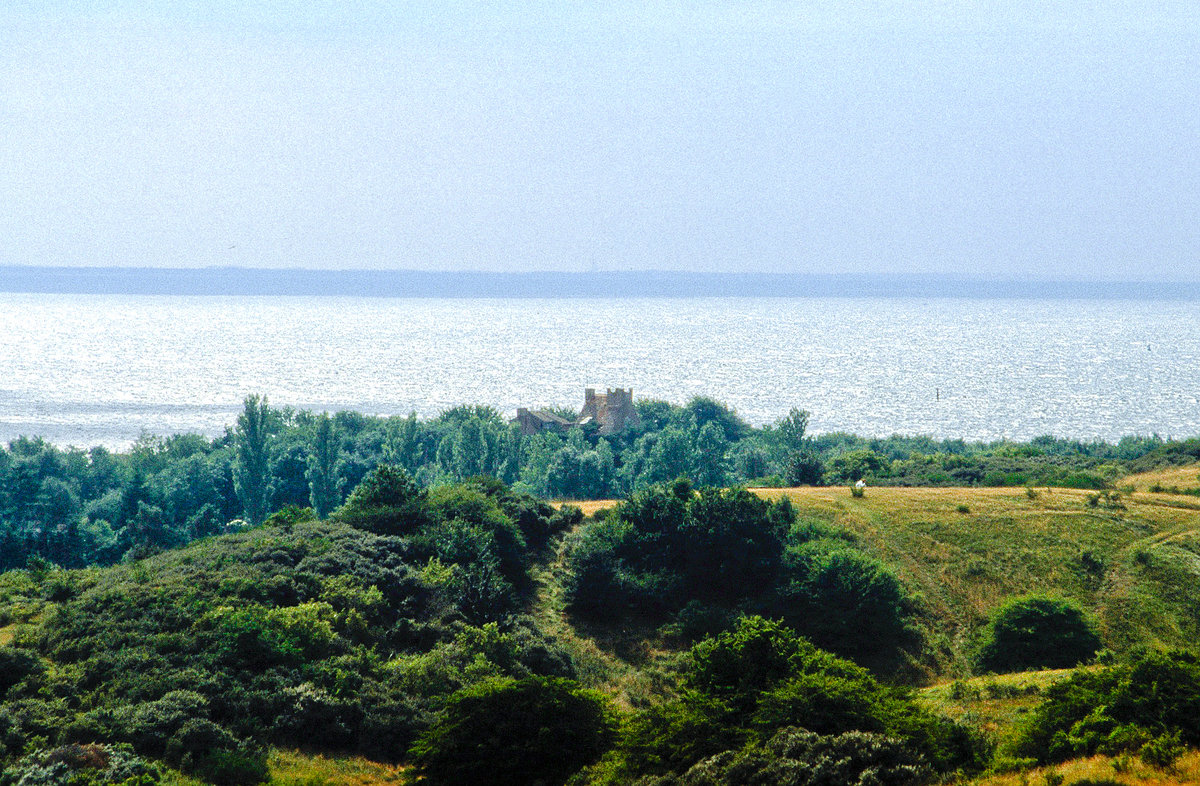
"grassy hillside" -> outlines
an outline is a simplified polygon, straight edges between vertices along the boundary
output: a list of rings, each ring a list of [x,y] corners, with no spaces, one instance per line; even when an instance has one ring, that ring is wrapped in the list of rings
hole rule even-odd
[[[921,593],[933,628],[954,655],[946,670],[955,671],[970,632],[1007,597],[1028,593],[1055,594],[1076,600],[1095,616],[1107,646],[1121,651],[1139,644],[1180,647],[1196,641],[1200,628],[1200,500],[1175,495],[1138,493],[1108,498],[1077,490],[941,489],[869,488],[862,498],[853,498],[846,489],[761,490],[764,496],[788,495],[802,517],[813,517],[846,528],[858,535],[863,547],[894,568],[909,586]]]
[[[890,566],[921,599],[929,634],[940,652],[931,679],[936,673],[963,674],[971,635],[1006,598],[1029,593],[1056,595],[1075,600],[1094,616],[1106,646],[1120,652],[1141,644],[1164,647],[1189,646],[1200,637],[1200,499],[1178,494],[1138,492],[1105,496],[1089,491],[1058,489],[872,487],[855,499],[846,488],[755,489],[759,495],[773,499],[787,495],[801,519],[817,521],[853,532],[860,547]],[[1136,488],[1148,486],[1171,473],[1197,477],[1197,466],[1130,477]],[[610,500],[585,503],[589,514],[616,504]]]
[[[0,647],[31,655],[0,708],[2,742],[14,758],[39,740],[132,743],[140,754],[207,776],[218,764],[202,759],[210,736],[249,764],[264,766],[274,784],[363,784],[405,782],[404,751],[458,689],[491,679],[563,674],[607,694],[628,718],[681,696],[678,677],[692,640],[677,617],[625,615],[616,622],[580,618],[565,595],[571,560],[559,530],[579,526],[577,518],[488,485],[437,491],[383,505],[363,492],[335,523],[282,519],[267,527],[212,539],[113,568],[64,571],[48,567],[0,574]],[[1200,498],[1141,490],[1198,472],[1191,467],[1129,478],[1135,492],[1119,494],[1057,489],[868,487],[861,498],[840,487],[756,490],[768,499],[788,497],[800,528],[843,540],[886,566],[915,597],[916,623],[924,632],[925,650],[913,653],[923,706],[1003,743],[1065,670],[973,678],[969,664],[973,638],[992,612],[1015,595],[1038,594],[1070,598],[1094,618],[1105,645],[1119,654],[1149,648],[1194,647],[1200,625]],[[1178,762],[1175,774],[1149,770],[1137,760],[1096,758],[977,781],[988,786],[1105,777],[1120,783],[1180,783],[1200,774],[1200,759],[1192,752]],[[738,598],[731,610],[756,608],[757,598]],[[615,503],[587,503],[589,516]]]
[[[1153,487],[1160,487],[1164,489],[1195,490],[1200,488],[1200,465],[1191,464],[1183,466],[1171,466],[1134,474],[1122,479],[1121,485],[1132,485],[1137,491],[1147,491]]]

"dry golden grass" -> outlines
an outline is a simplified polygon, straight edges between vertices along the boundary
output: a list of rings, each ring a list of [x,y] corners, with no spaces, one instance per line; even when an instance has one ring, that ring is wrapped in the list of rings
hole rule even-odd
[[[585,516],[591,516],[600,510],[613,507],[618,503],[618,500],[585,500],[581,501],[563,500],[556,500],[550,503],[556,507],[571,506],[577,507],[581,509]]]
[[[378,784],[399,784],[407,782],[404,768],[370,761],[360,757],[328,757],[321,755],[311,755],[289,750],[273,750],[268,759],[271,786],[374,786]]]
[[[1133,485],[1137,491],[1145,491],[1156,484],[1166,488],[1176,487],[1180,489],[1193,489],[1200,488],[1200,465],[1196,464],[1177,467],[1167,467],[1127,476],[1120,481],[1117,485]]]
[[[1145,764],[1135,757],[1116,758],[1097,756],[1069,761],[1059,765],[1033,769],[1023,772],[990,776],[964,782],[973,786],[1042,786],[1054,782],[1060,782],[1056,776],[1061,776],[1064,786],[1069,786],[1083,780],[1108,781],[1131,786],[1180,786],[1200,784],[1200,752],[1193,751],[1180,758],[1173,770],[1167,771],[1156,769]]]
[[[1024,715],[1040,703],[1042,691],[1050,685],[1070,676],[1074,669],[1052,669],[972,678],[943,682],[918,690],[917,695],[920,702],[936,712],[981,730],[996,739],[1007,737]]]

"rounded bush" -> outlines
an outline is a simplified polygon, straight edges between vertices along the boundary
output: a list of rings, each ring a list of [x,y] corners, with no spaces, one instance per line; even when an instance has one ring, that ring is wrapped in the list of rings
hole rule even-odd
[[[612,743],[615,722],[603,696],[562,678],[531,677],[519,680],[505,679],[485,682],[459,691],[450,698],[439,720],[419,738],[410,753],[428,784],[490,783],[497,784],[561,783],[574,773],[597,759]]]
[[[1068,668],[1091,659],[1101,647],[1101,641],[1090,622],[1079,608],[1068,601],[1041,597],[1026,597],[1007,601],[993,614],[976,657],[976,668],[981,671],[1006,672],[1040,668]]]
[[[385,535],[408,535],[419,529],[426,519],[425,493],[403,469],[392,465],[381,464],[368,474],[354,490],[337,515],[340,520],[353,527]]]

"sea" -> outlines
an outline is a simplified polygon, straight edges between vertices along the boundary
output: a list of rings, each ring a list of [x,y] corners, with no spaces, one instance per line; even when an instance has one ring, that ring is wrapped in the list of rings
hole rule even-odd
[[[126,448],[141,436],[193,432],[216,437],[233,425],[246,394],[264,394],[272,406],[428,417],[463,403],[490,405],[509,417],[520,407],[580,407],[585,389],[632,388],[634,395],[681,403],[699,394],[716,398],[754,425],[772,423],[794,407],[810,411],[812,432],[846,431],[869,436],[900,434],[972,440],[1025,440],[1044,434],[1088,440],[1152,434],[1177,438],[1200,435],[1200,301],[1151,299],[757,298],[484,299],[0,294],[0,442],[33,435],[63,446]]]

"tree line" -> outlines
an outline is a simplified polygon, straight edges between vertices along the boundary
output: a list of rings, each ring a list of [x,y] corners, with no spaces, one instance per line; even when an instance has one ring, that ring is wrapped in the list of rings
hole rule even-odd
[[[1103,489],[1133,464],[1167,463],[1200,455],[1197,441],[1165,442],[1158,437],[1126,438],[1115,444],[1040,437],[1028,443],[973,443],[917,437],[864,438],[842,433],[810,435],[807,412],[796,408],[774,423],[754,428],[721,402],[699,396],[681,406],[651,399],[636,402],[642,424],[614,435],[601,435],[595,426],[525,436],[493,407],[467,405],[450,408],[434,418],[369,416],[349,411],[328,414],[270,406],[264,396],[250,395],[235,424],[214,440],[197,434],[144,435],[128,450],[61,448],[34,437],[17,438],[0,451],[0,571],[38,559],[69,567],[111,563],[257,523],[288,506],[311,507],[320,519],[329,515],[373,468],[385,463],[401,467],[424,489],[488,475],[537,498],[610,499],[686,476],[700,487],[840,484],[858,481],[902,485],[1056,485]]]

